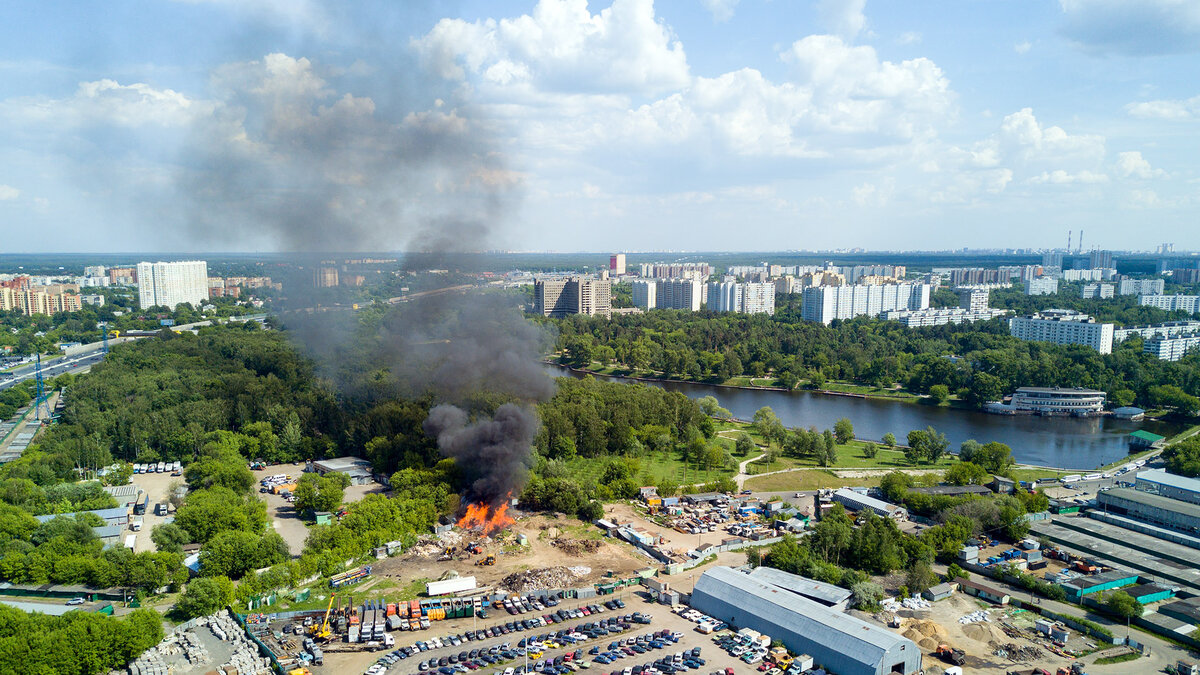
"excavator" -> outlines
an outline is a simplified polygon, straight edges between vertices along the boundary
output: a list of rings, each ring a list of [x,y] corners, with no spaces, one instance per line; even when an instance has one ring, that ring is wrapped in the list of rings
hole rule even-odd
[[[314,639],[327,640],[332,636],[332,632],[329,626],[329,618],[331,610],[336,598],[336,594],[331,594],[329,604],[320,625],[315,623],[309,627],[309,633]]]
[[[442,555],[438,559],[439,562],[453,560],[458,551],[457,547],[453,546],[449,546],[444,548]]]
[[[495,565],[496,561],[495,555],[488,554],[485,558],[478,559],[475,563],[476,566],[491,566]]]

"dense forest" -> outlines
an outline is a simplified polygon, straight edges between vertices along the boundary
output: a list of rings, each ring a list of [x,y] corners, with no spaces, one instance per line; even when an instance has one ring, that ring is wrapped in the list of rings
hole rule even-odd
[[[1162,361],[1142,354],[1142,339],[1134,338],[1115,346],[1113,354],[1101,355],[1091,348],[1022,341],[1010,336],[1006,325],[999,320],[967,325],[908,329],[896,323],[862,317],[826,326],[800,320],[797,295],[782,296],[775,316],[703,312],[659,311],[611,318],[576,316],[554,321],[564,361],[575,366],[614,363],[637,372],[718,383],[740,376],[771,377],[781,386],[792,387],[802,382],[820,388],[828,379],[887,387],[899,382],[914,393],[925,394],[938,384],[973,404],[996,400],[1020,386],[1079,386],[1106,390],[1114,403],[1181,408],[1192,413],[1200,390],[1200,350],[1177,362]],[[1122,317],[1133,324],[1181,318],[1154,308],[1131,306],[1127,298],[1116,302],[1106,313],[1089,306],[1103,318]],[[1015,298],[999,294],[999,305],[1019,305],[1022,312],[1034,309],[1035,299]]]

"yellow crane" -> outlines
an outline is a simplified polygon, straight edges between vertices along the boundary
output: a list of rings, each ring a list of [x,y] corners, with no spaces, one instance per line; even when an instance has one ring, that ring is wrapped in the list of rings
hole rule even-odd
[[[312,625],[309,630],[311,635],[317,639],[328,639],[332,634],[328,624],[330,612],[336,598],[336,594],[331,594],[330,601],[321,623]]]

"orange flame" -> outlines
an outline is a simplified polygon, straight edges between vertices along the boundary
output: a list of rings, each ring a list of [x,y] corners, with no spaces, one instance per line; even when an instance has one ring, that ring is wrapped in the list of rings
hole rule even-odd
[[[466,512],[458,521],[458,526],[464,529],[479,529],[486,535],[490,535],[515,523],[514,519],[507,515],[509,501],[507,497],[500,505],[494,508],[484,503],[467,505]]]

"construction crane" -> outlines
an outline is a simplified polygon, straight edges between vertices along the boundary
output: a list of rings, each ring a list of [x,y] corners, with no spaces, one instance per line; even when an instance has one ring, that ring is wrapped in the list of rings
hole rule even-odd
[[[308,629],[313,638],[320,639],[327,639],[333,634],[329,628],[329,618],[331,610],[336,598],[336,594],[331,594],[330,600],[326,611],[320,624],[315,624]]]

